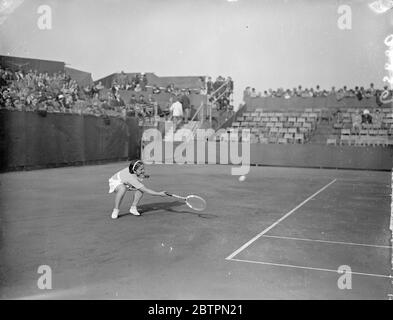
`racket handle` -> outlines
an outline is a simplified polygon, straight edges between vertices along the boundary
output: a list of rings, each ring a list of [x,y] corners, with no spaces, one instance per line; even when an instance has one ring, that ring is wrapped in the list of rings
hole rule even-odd
[[[165,192],[168,196],[175,197],[176,198],[185,200],[187,198],[173,194],[171,194],[167,192]]]

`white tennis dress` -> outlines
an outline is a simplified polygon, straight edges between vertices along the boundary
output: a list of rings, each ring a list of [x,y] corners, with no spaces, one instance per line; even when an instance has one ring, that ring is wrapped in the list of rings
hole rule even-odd
[[[107,193],[113,193],[117,187],[118,185],[127,183],[128,184],[132,186],[131,189],[133,190],[137,190],[143,187],[144,185],[140,182],[144,180],[142,179],[144,178],[138,178],[136,174],[131,174],[128,167],[126,167],[126,168],[116,173],[108,180],[109,184],[109,192]]]

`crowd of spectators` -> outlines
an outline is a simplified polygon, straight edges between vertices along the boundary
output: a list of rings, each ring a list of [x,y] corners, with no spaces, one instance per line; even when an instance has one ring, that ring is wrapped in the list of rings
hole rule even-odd
[[[52,74],[38,72],[33,70],[27,71],[16,71],[0,68],[0,108],[15,111],[28,111],[37,112],[42,115],[49,113],[65,113],[86,114],[105,117],[116,117],[135,116],[141,119],[151,118],[158,116],[166,119],[171,118],[170,106],[176,101],[182,104],[184,115],[183,122],[190,120],[191,111],[194,107],[190,103],[190,94],[194,91],[190,89],[180,89],[171,84],[166,88],[148,85],[146,75],[137,73],[130,83],[126,74],[122,73],[114,80],[110,89],[105,89],[104,85],[100,82],[83,87],[64,72],[59,72]],[[230,78],[219,77],[213,83],[210,76],[203,88],[198,89],[198,93],[207,94],[215,94],[215,97],[219,97],[215,102],[218,110],[230,110],[230,96],[233,91],[233,83]],[[170,93],[171,98],[165,106],[160,106],[153,95],[162,92]],[[120,94],[120,90],[130,90],[134,91],[128,101],[124,101]],[[221,87],[228,80],[230,80],[230,90],[226,90]]]
[[[372,82],[367,89],[363,87],[355,86],[357,87],[349,89],[346,85],[341,88],[337,89],[333,87],[329,90],[323,89],[322,90],[318,84],[315,88],[304,88],[300,85],[296,88],[284,90],[283,88],[278,88],[277,90],[269,89],[263,92],[256,92],[255,88],[247,87],[244,91],[244,96],[252,98],[263,97],[273,97],[289,99],[293,97],[300,97],[304,98],[315,97],[325,97],[329,96],[334,95],[338,101],[348,97],[355,98],[359,100],[367,99],[376,96],[378,99],[383,91],[388,90],[388,86],[384,86],[383,90],[375,89],[374,85]]]
[[[223,76],[218,76],[214,82],[213,82],[211,77],[208,77],[206,84],[206,92],[210,97],[210,101],[215,103],[217,110],[229,111],[233,111],[233,105],[231,100],[231,96],[233,93],[234,86],[231,77],[227,77],[226,80]]]
[[[172,94],[176,96],[182,95],[186,93],[191,94],[191,93],[200,94],[206,94],[206,88],[205,81],[204,77],[201,77],[202,87],[198,88],[180,88],[176,87],[174,83],[170,83],[164,87],[158,85],[154,83],[149,83],[146,73],[137,73],[130,79],[128,75],[122,71],[122,72],[113,79],[111,85],[111,89],[113,93],[114,93],[120,90],[134,91],[137,92],[148,92],[154,94],[159,94],[163,92]]]
[[[84,87],[80,87],[75,80],[73,80],[63,72],[58,72],[51,75],[31,70],[27,72],[21,71],[12,71],[0,68],[0,108],[9,110],[20,111],[31,111],[38,112],[42,115],[48,113],[67,113],[88,114],[98,116],[104,116],[123,117],[127,114],[133,114],[139,117],[149,117],[153,116],[155,107],[160,115],[160,109],[156,101],[149,95],[147,100],[142,94],[137,99],[134,94],[128,103],[125,103],[119,94],[118,89],[109,91],[106,96],[102,97],[101,90],[105,87],[100,83]]]
[[[41,73],[31,70],[27,72],[21,71],[14,72],[0,68],[0,104],[1,108],[5,108],[10,110],[27,111],[34,111],[47,109],[50,112],[59,112],[71,109],[83,94],[75,80],[73,80],[67,75],[61,72],[50,75],[47,73]]]

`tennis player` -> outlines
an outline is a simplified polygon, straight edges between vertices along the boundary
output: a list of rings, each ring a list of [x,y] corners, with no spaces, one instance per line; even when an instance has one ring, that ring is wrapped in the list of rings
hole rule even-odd
[[[156,196],[167,196],[166,191],[157,192],[147,188],[142,184],[143,179],[148,177],[145,173],[143,161],[139,160],[132,160],[129,166],[118,172],[113,175],[109,180],[109,193],[116,192],[115,201],[115,206],[110,217],[117,220],[119,212],[119,207],[122,201],[126,191],[134,191],[134,198],[131,206],[129,212],[134,215],[139,216],[140,214],[137,209],[137,206],[142,197],[144,193],[147,193]]]

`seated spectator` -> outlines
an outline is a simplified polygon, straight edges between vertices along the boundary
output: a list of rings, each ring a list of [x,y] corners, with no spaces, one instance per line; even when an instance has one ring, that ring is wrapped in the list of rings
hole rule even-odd
[[[160,88],[156,85],[154,85],[152,90],[153,94],[160,94],[161,92]]]
[[[135,88],[134,91],[137,92],[141,92],[142,90],[141,85],[138,83]]]
[[[173,93],[174,91],[174,84],[169,84],[166,88],[166,92],[169,93]]]
[[[363,123],[366,124],[371,124],[372,122],[372,115],[371,117],[370,113],[368,109],[366,109],[363,111],[362,118],[362,125]]]
[[[329,92],[328,91],[324,89],[321,93],[322,98],[323,97],[327,97],[329,94]]]
[[[132,94],[129,101],[129,104],[133,105],[137,103],[137,98],[136,100],[135,94]]]
[[[116,93],[115,96],[115,106],[122,107],[122,106],[124,107],[125,106],[125,102],[124,101],[121,97],[119,93]]]
[[[291,93],[289,89],[287,89],[284,95],[285,100],[286,99],[290,99],[292,97]]]
[[[343,89],[339,89],[336,93],[336,97],[337,101],[340,101],[345,98],[345,95]]]
[[[298,94],[297,89],[298,88],[294,87],[291,92],[291,96],[294,97],[298,97]]]
[[[196,92],[197,94],[206,95],[208,94],[207,89],[206,87],[201,87],[199,90],[199,92]]]
[[[364,98],[369,99],[375,95],[375,91],[373,94],[372,91],[370,89],[366,89],[368,90],[365,90],[364,95],[363,94]]]
[[[278,88],[275,95],[276,97],[280,98],[284,95],[284,91],[283,88]]]
[[[311,96],[309,91],[306,87],[306,89],[303,90],[305,91],[302,91],[301,97],[305,98],[309,98]]]

